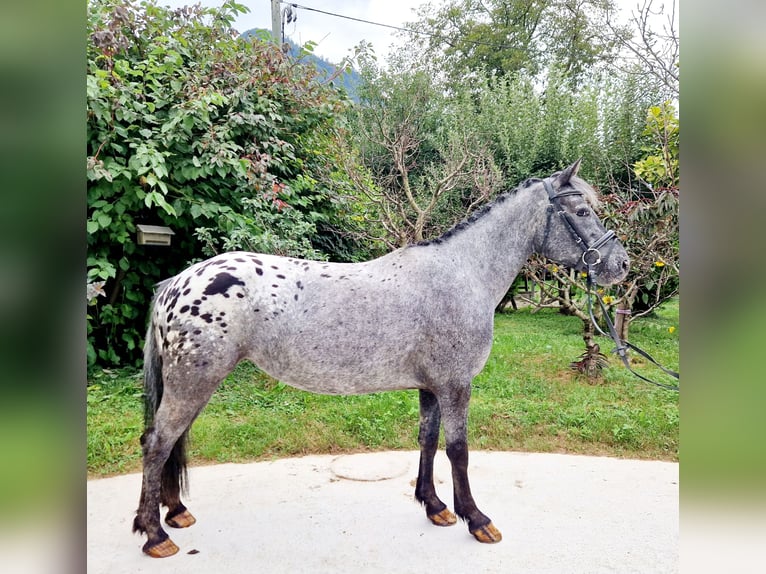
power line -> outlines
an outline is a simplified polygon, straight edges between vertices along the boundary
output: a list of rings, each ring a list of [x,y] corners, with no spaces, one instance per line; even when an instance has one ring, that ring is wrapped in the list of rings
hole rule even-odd
[[[280,3],[287,4],[292,7],[320,13],[330,16],[354,21],[402,31],[414,33],[418,34],[433,35],[428,33],[421,32],[401,27],[371,21],[354,17],[343,15],[322,10],[315,8],[304,6],[294,3],[281,1],[283,2]]]
[[[387,28],[419,35],[431,37],[453,46],[452,42],[447,38],[441,34],[416,30],[372,21],[331,12],[301,5],[296,3],[281,1],[281,3],[286,4],[292,7],[315,12],[334,17]],[[486,46],[497,49],[512,49],[511,45],[496,44],[474,40],[469,41],[464,41],[469,44]]]

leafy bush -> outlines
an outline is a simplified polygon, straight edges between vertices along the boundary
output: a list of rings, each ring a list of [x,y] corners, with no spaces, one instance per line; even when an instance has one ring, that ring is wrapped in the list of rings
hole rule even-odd
[[[156,5],[155,0],[92,0],[88,6],[87,97],[88,251],[88,282],[104,281],[105,296],[92,303],[88,320],[88,362],[126,365],[138,361],[146,313],[154,284],[196,260],[220,251],[246,249],[318,258],[349,256],[347,243],[340,234],[335,242],[319,236],[332,236],[349,216],[344,195],[348,185],[346,176],[338,171],[339,154],[347,153],[337,118],[347,101],[335,88],[318,80],[316,69],[284,56],[276,46],[257,38],[237,39],[230,26],[237,14],[247,9],[230,0],[215,9],[193,6],[174,10]],[[172,247],[140,246],[133,241],[138,223],[168,225],[175,233]]]

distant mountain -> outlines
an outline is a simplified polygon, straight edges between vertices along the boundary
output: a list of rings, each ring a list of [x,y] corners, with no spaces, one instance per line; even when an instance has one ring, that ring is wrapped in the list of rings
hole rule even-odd
[[[317,69],[319,78],[328,78],[337,73],[338,67],[324,59],[306,51],[289,38],[287,38],[283,41],[289,45],[289,54],[295,58],[314,65]],[[344,89],[351,100],[358,103],[357,88],[361,82],[361,77],[354,69],[348,71],[344,70],[333,80],[333,84]],[[260,28],[253,28],[242,33],[240,37],[247,39],[254,36],[261,39],[271,39],[271,31]]]

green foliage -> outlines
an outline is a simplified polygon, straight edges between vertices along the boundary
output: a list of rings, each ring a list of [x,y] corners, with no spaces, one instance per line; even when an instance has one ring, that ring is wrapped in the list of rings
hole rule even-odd
[[[195,260],[221,251],[244,249],[317,258],[343,258],[351,249],[337,229],[346,226],[348,177],[340,171],[343,133],[337,119],[347,101],[332,87],[318,82],[315,69],[285,57],[276,47],[258,38],[238,39],[232,35],[231,22],[247,8],[231,0],[214,9],[195,6],[171,10],[148,0],[136,4],[128,0],[93,0],[88,4],[87,121],[88,282],[105,281],[105,297],[91,304],[88,322],[88,363],[131,365],[139,359],[145,318],[154,284]],[[136,225],[143,223],[169,226],[175,232],[172,248],[135,245]]]
[[[592,67],[612,57],[615,47],[614,40],[598,33],[599,26],[612,2],[605,0],[587,0],[576,2],[565,0],[452,0],[441,5],[425,4],[418,10],[419,21],[410,25],[412,30],[427,31],[430,35],[410,34],[408,49],[413,53],[422,54],[445,73],[450,83],[459,82],[464,78],[484,74],[510,76],[520,73],[535,77],[551,67],[560,67],[571,85],[577,85]],[[412,45],[423,46],[420,50],[413,49]]]
[[[631,258],[631,267],[629,275],[623,283],[622,296],[622,307],[637,313],[647,313],[678,293],[680,281],[679,260],[679,193],[678,184],[679,122],[673,107],[669,102],[649,108],[643,133],[647,142],[642,147],[644,156],[634,163],[635,172],[642,184],[639,190],[618,186],[605,202],[606,222],[617,232],[626,247]]]
[[[486,201],[497,189],[496,169],[487,145],[476,128],[478,124],[475,106],[470,102],[470,96],[449,97],[424,69],[408,69],[406,61],[394,60],[388,69],[383,69],[369,56],[362,59],[364,84],[359,88],[360,103],[350,110],[349,121],[353,127],[354,142],[368,171],[373,186],[366,188],[366,182],[359,182],[358,192],[367,198],[381,220],[386,242],[391,246],[399,246],[438,234],[461,218],[479,202]]]
[[[637,176],[654,188],[663,188],[678,187],[679,181],[679,120],[671,102],[665,101],[662,105],[650,107],[647,114],[646,125],[643,135],[648,139],[648,143],[641,148],[649,155],[634,163],[634,170]]]
[[[408,68],[411,60],[394,58],[387,72],[364,60],[360,104],[351,109],[354,141],[379,193],[368,192],[391,246],[413,241],[438,235],[502,189],[509,189],[527,178],[551,173],[582,157],[582,176],[602,188],[616,182],[631,181],[630,165],[640,158],[645,106],[652,94],[637,89],[642,85],[633,76],[594,78],[573,92],[566,72],[554,67],[544,77],[536,79],[526,74],[478,76],[442,85],[424,67]],[[438,193],[434,183],[447,179],[449,192]],[[453,168],[464,157],[467,174]]]

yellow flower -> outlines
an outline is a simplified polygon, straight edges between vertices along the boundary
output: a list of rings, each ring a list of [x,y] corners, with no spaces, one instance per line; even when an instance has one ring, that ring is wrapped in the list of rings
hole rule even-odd
[[[603,295],[604,291],[603,289],[597,289],[597,293],[600,295]]]
[[[614,300],[615,299],[611,296],[607,295],[608,296],[604,296],[603,299],[604,304],[611,304]]]
[[[675,326],[671,326],[668,328],[668,332],[672,334],[673,333],[675,332],[676,328]]]
[[[554,265],[552,268],[552,272],[558,272],[558,267]]]
[[[657,267],[661,267],[665,266],[665,263],[662,261],[657,261],[653,264]]]
[[[582,278],[586,278],[588,274],[586,273],[588,272],[581,272],[581,274],[580,274]]]

